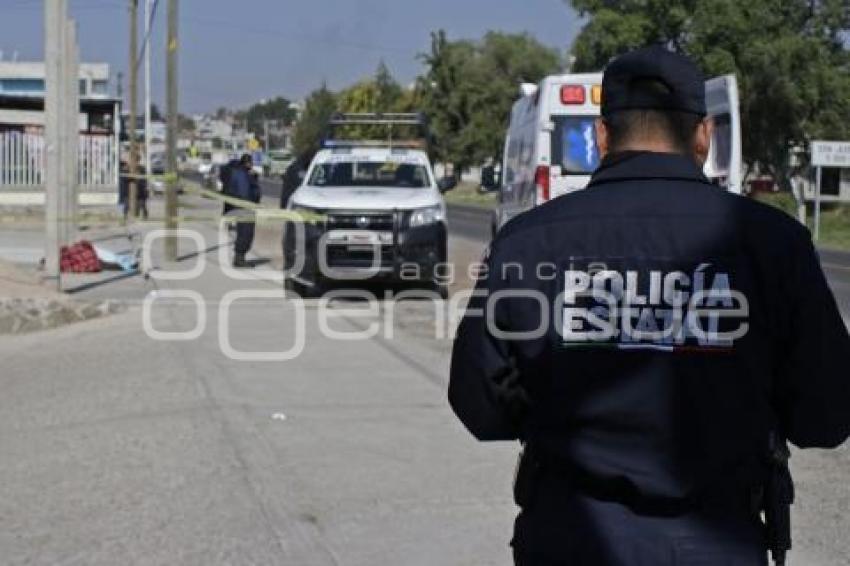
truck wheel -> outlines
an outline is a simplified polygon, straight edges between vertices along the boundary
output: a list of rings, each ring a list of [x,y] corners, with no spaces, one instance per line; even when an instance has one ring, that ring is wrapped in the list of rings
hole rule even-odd
[[[448,299],[449,295],[449,287],[447,283],[440,281],[435,279],[426,287],[428,291],[431,291],[435,293],[443,300]]]
[[[307,299],[314,299],[322,297],[326,289],[326,283],[320,275],[316,274],[311,280],[313,284],[311,285],[300,284],[302,298]]]
[[[325,286],[321,279],[316,280],[313,285],[306,285],[292,278],[286,278],[284,282],[284,287],[285,291],[291,291],[297,294],[304,300],[320,298],[324,294]]]
[[[435,285],[435,290],[439,295],[442,300],[447,300],[449,297],[449,287],[445,284],[439,283]]]

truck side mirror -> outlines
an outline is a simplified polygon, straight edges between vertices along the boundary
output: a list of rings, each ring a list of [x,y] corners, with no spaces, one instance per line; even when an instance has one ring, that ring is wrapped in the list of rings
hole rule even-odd
[[[499,190],[500,184],[500,176],[496,171],[495,166],[487,166],[482,169],[481,178],[481,187],[486,192],[493,192]]]

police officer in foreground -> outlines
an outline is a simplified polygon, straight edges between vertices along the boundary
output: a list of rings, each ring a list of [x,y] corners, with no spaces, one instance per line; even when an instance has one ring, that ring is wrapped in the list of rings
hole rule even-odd
[[[765,565],[772,541],[786,524],[791,481],[781,461],[786,439],[799,447],[838,447],[850,435],[850,340],[806,229],[784,213],[710,184],[701,171],[709,150],[712,127],[706,116],[703,76],[689,59],[654,46],[625,54],[608,65],[603,78],[602,116],[595,125],[602,162],[586,190],[560,197],[511,221],[497,235],[454,344],[449,392],[450,406],[479,440],[522,440],[523,448],[514,493],[520,508],[512,543],[518,565]],[[785,549],[774,548],[780,561]]]

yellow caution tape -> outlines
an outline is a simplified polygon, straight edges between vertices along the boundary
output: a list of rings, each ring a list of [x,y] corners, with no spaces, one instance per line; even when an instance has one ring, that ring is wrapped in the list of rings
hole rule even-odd
[[[179,182],[180,178],[178,174],[150,175],[142,174],[138,174],[120,173],[120,177],[129,179],[138,180],[160,180],[167,183],[172,182]]]
[[[188,184],[183,187],[186,191],[194,193],[229,204],[240,209],[253,210],[257,215],[257,220],[283,220],[295,222],[305,222],[309,223],[325,221],[327,216],[315,213],[289,210],[265,207],[258,203],[241,199],[227,195],[201,187],[195,184]],[[226,216],[223,218],[232,218]]]

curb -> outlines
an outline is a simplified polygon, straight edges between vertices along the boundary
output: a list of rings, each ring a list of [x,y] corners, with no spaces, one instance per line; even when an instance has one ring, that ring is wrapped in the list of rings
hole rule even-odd
[[[124,303],[109,300],[103,301],[66,301],[49,298],[22,298],[10,299],[0,299],[0,335],[13,335],[30,333],[57,328],[79,322],[100,318],[125,311],[127,307]]]

